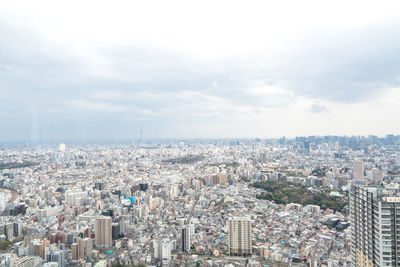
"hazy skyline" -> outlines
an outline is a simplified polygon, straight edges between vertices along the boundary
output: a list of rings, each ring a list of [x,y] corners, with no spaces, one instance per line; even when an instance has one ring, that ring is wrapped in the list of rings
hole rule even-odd
[[[138,138],[142,128],[145,138],[173,138],[270,137],[312,135],[382,135],[400,133],[400,89],[400,35],[399,2],[336,1],[329,4],[318,1],[280,1],[274,4],[261,1],[203,1],[199,2],[179,1],[147,1],[142,3],[90,1],[81,2],[25,1],[16,3],[9,1],[0,7],[0,141],[86,138]]]

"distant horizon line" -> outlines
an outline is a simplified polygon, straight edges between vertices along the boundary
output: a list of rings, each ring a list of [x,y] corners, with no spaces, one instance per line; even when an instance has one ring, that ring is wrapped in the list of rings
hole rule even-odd
[[[35,144],[62,143],[71,143],[94,142],[111,142],[115,143],[122,142],[133,142],[133,143],[153,141],[193,141],[197,140],[206,141],[237,141],[244,140],[242,141],[257,140],[279,140],[283,139],[290,140],[294,140],[297,138],[307,138],[312,137],[319,138],[323,137],[354,138],[370,138],[368,137],[384,138],[389,136],[398,137],[400,136],[400,132],[399,134],[374,135],[370,134],[366,135],[307,135],[291,136],[269,137],[154,137],[142,138],[138,137],[126,138],[51,138],[45,139],[27,140],[29,139],[21,140],[0,140],[0,144],[5,144],[10,143],[14,144],[19,143],[31,144]]]

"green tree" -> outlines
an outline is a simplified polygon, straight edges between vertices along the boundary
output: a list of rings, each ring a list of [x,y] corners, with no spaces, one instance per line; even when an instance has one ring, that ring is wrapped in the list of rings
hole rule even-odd
[[[11,243],[7,241],[3,241],[1,242],[0,243],[0,250],[5,250],[9,248],[11,244],[9,244]]]

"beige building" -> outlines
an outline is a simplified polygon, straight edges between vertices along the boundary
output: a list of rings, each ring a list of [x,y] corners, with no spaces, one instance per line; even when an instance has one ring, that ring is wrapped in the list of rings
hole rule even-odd
[[[78,257],[79,259],[83,259],[87,257],[91,257],[92,249],[92,240],[88,238],[83,239],[79,238],[78,239]]]
[[[252,229],[251,222],[250,218],[244,217],[233,217],[228,219],[227,223],[228,231],[228,251],[230,255],[246,256],[252,254]]]
[[[353,179],[355,179],[360,180],[364,178],[364,173],[363,162],[360,160],[356,160],[354,161],[353,174]]]
[[[71,254],[72,260],[77,260],[78,258],[78,245],[77,243],[73,243],[71,246]]]
[[[227,178],[227,174],[219,174],[218,179],[218,183],[221,184],[227,184],[228,182]]]
[[[95,243],[96,247],[103,248],[108,248],[112,246],[112,222],[111,217],[107,216],[96,216],[95,219]]]

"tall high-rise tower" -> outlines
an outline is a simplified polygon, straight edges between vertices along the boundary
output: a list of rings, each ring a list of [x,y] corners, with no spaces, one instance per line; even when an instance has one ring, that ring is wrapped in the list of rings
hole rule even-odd
[[[97,247],[104,248],[108,248],[112,246],[112,221],[110,216],[96,216],[95,219],[95,244]]]
[[[193,225],[185,225],[187,226],[183,226],[181,231],[182,251],[188,252],[191,250],[192,234],[194,233],[194,229]]]
[[[233,217],[228,219],[227,223],[228,231],[228,246],[230,255],[235,255],[244,256],[252,254],[252,229],[251,222],[250,218],[244,217]]]
[[[377,187],[369,186],[352,186],[349,198],[351,229],[351,265],[355,267],[374,266],[400,266],[400,196],[396,196],[394,192]]]
[[[306,141],[304,143],[304,154],[309,156],[311,151],[311,149],[310,142]]]

